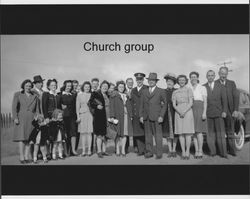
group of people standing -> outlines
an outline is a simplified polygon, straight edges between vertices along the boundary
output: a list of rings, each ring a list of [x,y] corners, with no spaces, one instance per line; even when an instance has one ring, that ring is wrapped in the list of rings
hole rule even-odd
[[[137,155],[147,158],[153,157],[153,138],[155,138],[156,158],[161,160],[163,152],[163,138],[167,138],[168,152],[168,157],[177,158],[176,147],[179,139],[181,150],[181,159],[189,159],[191,143],[193,138],[195,151],[194,158],[203,158],[203,134],[206,134],[208,147],[211,156],[219,155],[226,158],[228,153],[235,156],[236,152],[234,145],[234,119],[238,117],[239,96],[234,81],[227,79],[228,67],[221,67],[219,71],[219,79],[215,81],[215,71],[209,70],[206,75],[208,81],[203,86],[199,82],[199,73],[194,71],[189,74],[190,86],[186,75],[180,75],[176,77],[172,72],[164,76],[168,88],[164,89],[157,87],[158,78],[156,73],[150,73],[147,79],[149,85],[144,85],[145,73],[134,73],[137,85],[133,88],[134,82],[133,78],[129,78],[125,81],[117,81],[116,85],[105,80],[100,83],[98,78],[94,78],[90,81],[86,81],[80,86],[77,80],[66,80],[58,93],[58,83],[56,79],[48,79],[47,84],[47,93],[42,89],[44,80],[41,76],[35,76],[33,81],[25,80],[21,85],[22,92],[15,92],[12,107],[12,111],[15,125],[14,130],[14,141],[19,143],[20,162],[24,164],[32,161],[37,164],[39,153],[45,163],[49,160],[63,159],[69,156],[91,156],[95,151],[99,158],[110,155],[106,150],[108,139],[113,139],[115,143],[115,155],[125,157],[128,152],[129,138],[133,136],[133,145]],[[81,141],[81,154],[77,153],[80,139]],[[32,160],[29,159],[32,152]]]

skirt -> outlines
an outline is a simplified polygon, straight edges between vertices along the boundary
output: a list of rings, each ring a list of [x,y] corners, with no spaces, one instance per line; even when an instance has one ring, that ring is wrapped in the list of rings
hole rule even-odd
[[[80,122],[78,125],[78,132],[81,133],[92,133],[93,131],[93,117],[91,113],[89,112],[84,112],[86,113],[81,113],[80,116],[81,121]]]
[[[127,109],[124,105],[124,136],[128,136],[128,116]]]
[[[76,137],[77,133],[76,132],[76,121],[74,117],[64,117],[63,119],[65,124],[65,128],[67,137],[70,138],[72,137]]]
[[[207,132],[207,120],[202,120],[203,106],[203,102],[198,100],[194,100],[193,106],[194,122],[195,132]]]

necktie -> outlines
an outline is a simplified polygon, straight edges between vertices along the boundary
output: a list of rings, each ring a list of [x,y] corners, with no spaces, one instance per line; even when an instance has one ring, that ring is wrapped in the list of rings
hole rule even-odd
[[[152,94],[152,87],[149,88],[149,93]]]
[[[211,82],[209,85],[210,86],[210,90],[213,91],[212,84]]]

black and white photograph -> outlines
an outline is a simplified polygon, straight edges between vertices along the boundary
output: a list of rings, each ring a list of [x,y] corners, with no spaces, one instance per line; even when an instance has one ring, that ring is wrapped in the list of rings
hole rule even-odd
[[[249,71],[249,35],[6,35],[1,37],[1,89],[2,131],[1,137],[2,165],[9,165],[113,165],[188,164],[249,164],[250,160],[249,138],[250,134]]]
[[[160,0],[118,2],[95,0],[82,4],[78,1],[73,0],[67,3],[54,0],[34,3],[30,0],[23,4],[10,0],[2,0],[1,5],[1,142],[1,194],[6,198],[48,197],[97,198],[109,197],[146,198],[182,198],[206,196],[216,197],[228,195],[230,198],[249,195],[250,137],[249,51],[249,3],[241,1],[227,4],[222,0],[217,4],[205,0],[201,3],[194,0],[190,2],[167,2]]]

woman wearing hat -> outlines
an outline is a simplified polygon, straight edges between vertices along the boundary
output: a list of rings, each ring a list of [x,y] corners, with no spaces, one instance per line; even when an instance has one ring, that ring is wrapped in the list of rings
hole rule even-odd
[[[167,140],[169,151],[168,157],[176,157],[176,146],[178,138],[179,137],[175,134],[174,133],[175,110],[173,106],[172,99],[172,95],[175,90],[174,86],[176,83],[176,77],[174,74],[168,73],[164,78],[166,81],[167,87],[165,91],[166,91],[167,105],[167,109],[164,117],[163,126],[162,124],[163,132],[163,138],[164,136]]]
[[[203,154],[203,149],[202,151],[203,145],[203,133],[207,132],[206,109],[207,111],[207,91],[205,87],[199,84],[199,73],[197,72],[191,72],[189,75],[191,82],[191,89],[193,90],[194,98],[193,108],[194,116],[195,133],[194,138],[195,154],[195,158],[202,158]]]
[[[189,82],[188,81],[187,77],[184,75],[179,75],[177,78],[177,83],[179,84],[180,88],[174,91],[172,95],[173,106],[175,110],[175,134],[179,135],[179,139],[182,151],[182,154],[181,159],[189,159],[190,157],[190,152],[191,138],[195,131],[194,128],[194,120],[192,108],[193,104],[193,93],[191,89],[185,85]]]

